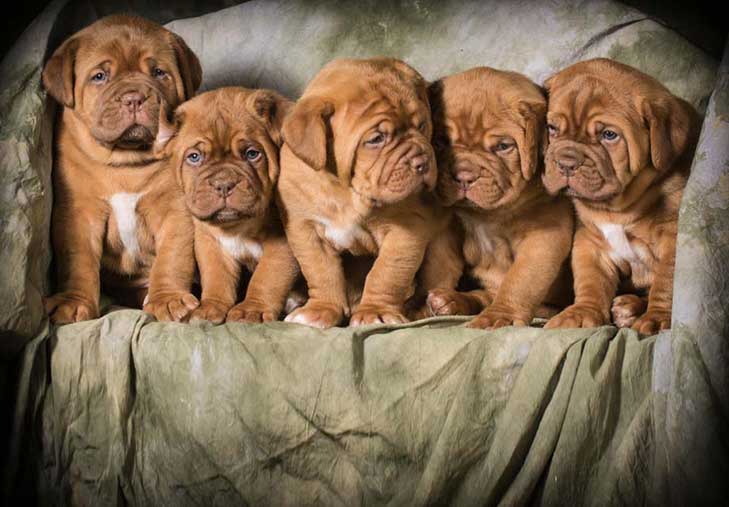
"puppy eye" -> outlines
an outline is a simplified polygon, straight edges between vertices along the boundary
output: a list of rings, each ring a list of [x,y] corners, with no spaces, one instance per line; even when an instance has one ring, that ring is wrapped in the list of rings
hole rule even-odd
[[[157,67],[155,67],[152,71],[152,73],[153,77],[161,79],[167,75],[167,73],[163,70]]]
[[[384,143],[385,139],[385,135],[382,133],[378,133],[366,141],[365,142],[366,145],[370,147],[376,147]]]
[[[104,71],[99,71],[92,75],[91,80],[91,82],[98,84],[104,83],[107,79],[107,73]]]
[[[248,148],[245,152],[245,156],[247,160],[253,162],[257,160],[262,156],[261,152],[253,148]]]
[[[547,124],[547,126],[548,134],[551,136],[556,136],[559,132],[559,130],[555,125],[551,124]]]
[[[426,131],[427,124],[424,121],[420,123],[417,128],[421,133],[425,133]]]
[[[503,142],[499,142],[495,147],[495,151],[499,152],[503,152],[509,150],[514,145],[507,143]]]
[[[614,131],[607,129],[606,129],[601,132],[601,136],[604,140],[609,141],[614,141],[619,137],[617,133]]]
[[[188,152],[185,158],[188,164],[194,166],[198,166],[202,163],[203,157],[199,151],[195,150],[190,150],[192,151]]]

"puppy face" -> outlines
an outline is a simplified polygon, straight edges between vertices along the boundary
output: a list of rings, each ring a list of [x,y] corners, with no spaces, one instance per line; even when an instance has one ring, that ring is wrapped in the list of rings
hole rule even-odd
[[[549,79],[545,85],[549,93],[548,127],[549,143],[545,156],[544,185],[552,194],[563,190],[569,195],[579,199],[597,202],[617,201],[631,185],[636,189],[631,198],[638,197],[660,172],[667,170],[688,147],[694,125],[694,112],[689,104],[674,96],[654,79],[630,67],[605,59],[597,59],[578,63],[564,70]]]
[[[53,55],[44,68],[43,80],[47,90],[56,100],[74,111],[75,115],[99,144],[110,149],[136,151],[150,149],[157,134],[161,104],[174,106],[193,95],[201,80],[201,69],[198,60],[181,38],[158,25],[142,18],[127,16],[110,16],[95,23],[68,39]]]
[[[184,190],[187,207],[196,218],[221,225],[234,224],[248,218],[263,217],[268,210],[279,171],[278,151],[282,142],[280,132],[282,120],[291,105],[290,101],[272,91],[240,88],[224,88],[204,93],[181,105],[177,110],[172,125],[163,121],[156,145],[157,149],[171,158],[176,171],[178,181]]]
[[[515,201],[537,170],[539,145],[543,136],[546,101],[539,88],[525,77],[519,74],[481,67],[445,78],[431,85],[429,92],[433,110],[434,138],[439,170],[438,193],[445,206],[473,207],[491,210]]]
[[[294,153],[314,169],[334,171],[341,181],[374,206],[398,202],[425,188],[433,189],[437,176],[433,152],[430,142],[432,127],[425,81],[415,70],[397,59],[380,58],[365,60],[337,60],[327,65],[312,81],[284,125],[284,139]]]

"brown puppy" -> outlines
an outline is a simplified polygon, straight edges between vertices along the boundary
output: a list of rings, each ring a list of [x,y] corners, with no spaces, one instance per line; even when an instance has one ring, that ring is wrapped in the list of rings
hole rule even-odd
[[[279,190],[287,236],[308,284],[309,301],[291,314],[285,320],[320,327],[336,326],[350,313],[341,253],[378,256],[366,279],[360,304],[351,315],[350,326],[379,322],[404,322],[403,305],[412,292],[413,278],[421,262],[427,244],[435,230],[435,210],[426,203],[425,191],[432,190],[436,181],[436,168],[430,140],[432,128],[425,81],[416,71],[401,61],[386,58],[359,60],[336,60],[326,65],[311,82],[284,123],[284,146],[282,150]]]
[[[195,252],[202,285],[201,305],[192,314],[191,320],[208,320],[219,324],[224,320],[235,321],[258,322],[276,320],[284,307],[287,296],[298,274],[298,265],[287,243],[272,199],[274,186],[279,175],[279,154],[282,121],[292,102],[272,91],[230,87],[204,93],[184,103],[176,110],[173,124],[161,127],[157,145],[170,159],[170,165],[184,191],[187,208],[194,217],[195,235]],[[252,274],[244,301],[234,307],[242,266],[247,267]]]
[[[95,318],[99,315],[100,270],[106,287],[134,293],[134,303],[139,305],[146,295],[145,310],[162,320],[183,320],[199,303],[189,292],[194,272],[192,245],[192,224],[173,176],[154,155],[153,148],[159,117],[165,110],[193,95],[201,80],[201,68],[196,57],[179,37],[156,24],[137,17],[111,15],[74,34],[56,50],[44,69],[43,80],[46,90],[64,107],[57,133],[57,149],[54,173],[54,202],[52,233],[60,292],[45,301],[52,321],[62,323]]]
[[[590,327],[610,323],[611,303],[618,289],[629,292],[648,292],[647,306],[635,295],[614,301],[615,322],[630,325],[641,334],[651,334],[670,327],[678,210],[683,189],[687,180],[700,125],[699,116],[689,104],[673,95],[657,81],[635,69],[607,59],[596,59],[575,64],[552,77],[545,83],[549,93],[548,125],[550,141],[545,157],[544,184],[551,193],[565,191],[572,199],[579,218],[573,246],[572,263],[576,303],[549,321],[547,327]]]
[[[528,325],[535,315],[544,316],[544,303],[559,304],[559,275],[569,254],[574,226],[572,210],[568,199],[548,196],[536,175],[540,166],[540,146],[544,135],[546,100],[537,86],[520,74],[479,67],[443,79],[431,85],[430,99],[433,113],[435,146],[439,170],[438,193],[443,204],[453,209],[457,218],[448,234],[440,235],[429,247],[420,276],[426,288],[431,288],[426,302],[429,315],[473,314],[481,312],[468,326],[479,328],[494,328],[511,325]],[[470,275],[480,283],[483,289],[460,293],[455,290],[466,266]]]

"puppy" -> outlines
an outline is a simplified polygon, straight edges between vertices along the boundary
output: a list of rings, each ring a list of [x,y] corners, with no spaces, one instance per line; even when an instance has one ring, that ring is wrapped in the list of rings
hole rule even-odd
[[[170,159],[169,164],[184,192],[186,206],[194,218],[195,236],[195,253],[202,286],[201,305],[192,313],[191,320],[207,320],[218,324],[224,320],[233,321],[258,322],[276,320],[284,307],[287,296],[299,272],[298,265],[288,245],[276,210],[272,203],[273,189],[279,174],[279,153],[282,119],[293,103],[273,91],[239,88],[224,88],[202,94],[182,104],[176,111],[173,124],[162,124],[156,147]],[[235,306],[241,267],[246,267],[252,274],[244,301]]]
[[[105,288],[132,293],[134,304],[139,305],[146,296],[145,310],[161,320],[183,320],[199,303],[189,292],[195,270],[192,246],[193,227],[172,172],[166,171],[152,150],[160,114],[193,95],[202,80],[199,61],[182,39],[158,25],[142,18],[111,15],[74,34],[57,49],[43,70],[43,82],[49,94],[63,106],[57,135],[52,232],[60,292],[46,300],[46,308],[53,322],[64,323],[96,318],[99,314],[99,297],[102,278]]]
[[[351,315],[350,326],[380,322],[393,323],[404,322],[403,303],[412,293],[414,276],[421,263],[425,249],[435,231],[438,220],[426,194],[434,188],[437,176],[433,151],[430,142],[432,128],[425,80],[413,69],[401,61],[388,58],[336,60],[325,66],[311,82],[284,122],[284,144],[281,154],[281,176],[278,188],[287,237],[308,284],[309,299],[306,305],[287,316],[286,320],[323,328],[338,325],[350,312],[341,254],[345,252],[358,256],[377,256],[366,279],[360,303]]]
[[[430,86],[430,96],[434,125],[434,142],[439,170],[438,194],[443,204],[455,211],[456,219],[447,233],[440,235],[429,247],[420,276],[426,288],[431,288],[426,302],[429,315],[474,314],[481,312],[468,326],[479,328],[495,328],[511,325],[527,326],[535,315],[544,316],[549,310],[544,304],[560,305],[560,283],[571,246],[574,223],[570,202],[562,197],[549,197],[536,176],[541,166],[539,153],[545,130],[546,100],[538,87],[521,74],[480,67],[441,79]],[[468,292],[455,291],[464,269],[481,285],[481,289]]]
[[[548,128],[550,142],[545,155],[544,184],[551,193],[564,192],[572,199],[579,219],[573,245],[572,261],[575,293],[575,303],[548,322],[547,327],[591,327],[610,323],[611,302],[618,290],[632,295],[616,300],[615,319],[618,324],[629,324],[641,334],[651,334],[670,327],[678,211],[683,189],[687,180],[700,126],[700,117],[688,103],[674,96],[657,81],[635,69],[607,59],[596,59],[578,63],[556,74],[545,83],[549,96]],[[647,305],[639,296],[647,294]]]

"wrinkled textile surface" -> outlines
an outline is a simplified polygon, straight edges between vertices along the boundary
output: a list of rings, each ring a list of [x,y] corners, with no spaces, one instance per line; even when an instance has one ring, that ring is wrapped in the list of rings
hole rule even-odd
[[[68,33],[62,0],[53,4],[36,20],[2,64],[0,96],[0,346],[11,351],[24,348],[14,430],[3,476],[2,500],[15,500],[35,491],[38,504],[122,505],[556,505],[713,504],[729,502],[729,271],[729,59],[723,62],[716,82],[716,63],[673,32],[629,8],[613,2],[360,2],[255,0],[216,13],[169,23],[202,58],[206,89],[226,84],[275,87],[295,97],[323,63],[334,57],[388,54],[407,59],[429,79],[480,64],[521,71],[539,82],[559,68],[580,59],[607,55],[647,71],[707,114],[680,217],[673,330],[647,339],[609,327],[588,330],[548,331],[535,327],[488,332],[465,329],[460,319],[436,319],[407,325],[321,331],[287,324],[209,326],[155,323],[140,311],[117,311],[95,321],[48,329],[39,300],[47,287],[52,111],[38,83],[46,42]]]

